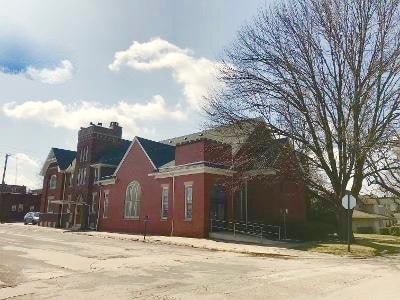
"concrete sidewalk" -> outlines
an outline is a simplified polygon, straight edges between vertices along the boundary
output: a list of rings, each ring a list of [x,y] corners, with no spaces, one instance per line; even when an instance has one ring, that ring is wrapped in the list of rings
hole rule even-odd
[[[99,232],[93,231],[78,231],[76,232],[70,232],[74,234],[91,236],[110,239],[125,240],[155,244],[160,244],[180,246],[204,249],[215,251],[221,251],[268,257],[295,258],[311,258],[316,257],[321,258],[321,256],[329,257],[333,257],[333,255],[327,254],[319,254],[286,248],[287,244],[282,242],[266,240],[264,245],[255,245],[253,240],[247,242],[251,244],[245,244],[246,241],[232,241],[226,240],[224,241],[221,235],[217,235],[213,238],[217,240],[209,239],[163,236],[146,236],[145,241],[143,235],[128,234],[122,233]]]

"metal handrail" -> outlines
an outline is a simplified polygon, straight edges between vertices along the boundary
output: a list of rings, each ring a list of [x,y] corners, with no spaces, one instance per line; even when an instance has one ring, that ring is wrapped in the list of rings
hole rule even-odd
[[[220,220],[214,219],[210,219],[210,233],[214,230],[218,230],[229,231],[233,232],[234,236],[236,236],[236,233],[245,234],[253,236],[260,237],[261,239],[266,238],[273,238],[281,240],[281,227],[277,225],[272,225],[256,223],[245,223],[230,221]]]

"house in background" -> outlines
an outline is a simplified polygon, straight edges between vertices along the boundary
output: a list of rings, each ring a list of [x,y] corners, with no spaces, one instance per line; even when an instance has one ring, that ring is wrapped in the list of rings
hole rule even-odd
[[[360,197],[353,213],[353,231],[361,233],[380,233],[383,228],[395,225],[400,223],[400,199],[393,197],[382,197],[365,195]]]
[[[380,234],[382,231],[382,229],[393,225],[393,218],[388,216],[370,213],[358,210],[354,210],[352,218],[352,226],[353,232],[360,233],[373,233]]]
[[[27,190],[26,186],[0,184],[0,220],[13,222],[14,221],[22,221],[26,213],[32,211],[39,211],[40,205],[41,194],[41,190],[29,191]]]

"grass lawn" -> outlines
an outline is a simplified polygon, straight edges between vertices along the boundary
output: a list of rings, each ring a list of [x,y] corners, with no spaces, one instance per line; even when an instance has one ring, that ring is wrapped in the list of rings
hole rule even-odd
[[[355,242],[351,246],[351,252],[347,253],[347,243],[343,243],[335,241],[316,241],[303,243],[293,248],[300,250],[318,252],[323,253],[328,253],[343,256],[368,257],[396,254],[400,254],[400,237],[396,236],[372,234],[355,234]]]

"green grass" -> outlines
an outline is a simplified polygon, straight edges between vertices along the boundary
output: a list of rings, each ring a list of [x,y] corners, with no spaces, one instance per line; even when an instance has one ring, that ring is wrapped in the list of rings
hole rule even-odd
[[[323,253],[328,253],[343,256],[364,257],[362,258],[387,255],[400,254],[400,237],[396,236],[372,234],[355,234],[355,242],[351,246],[351,253],[347,252],[347,243],[344,243],[336,241],[316,241],[303,243],[294,247],[295,249]]]

